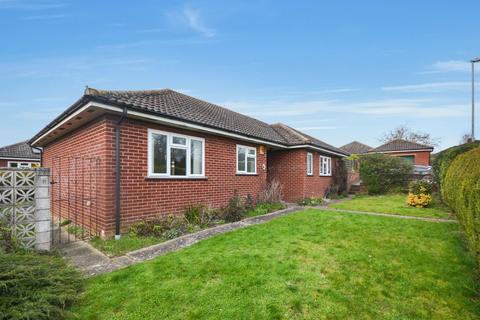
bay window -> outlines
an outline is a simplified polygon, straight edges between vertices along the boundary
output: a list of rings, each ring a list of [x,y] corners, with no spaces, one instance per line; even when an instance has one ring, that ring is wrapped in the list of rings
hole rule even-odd
[[[256,174],[256,148],[247,146],[237,145],[237,174]]]
[[[331,158],[329,157],[324,156],[320,156],[320,176],[331,176]]]
[[[149,128],[148,133],[149,146],[148,147],[148,175],[152,177],[204,177],[204,139],[150,129]]]

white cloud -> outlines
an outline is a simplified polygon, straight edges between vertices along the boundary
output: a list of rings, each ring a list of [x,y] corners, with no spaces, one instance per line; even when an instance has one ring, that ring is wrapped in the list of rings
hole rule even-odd
[[[206,37],[213,37],[216,35],[216,31],[213,29],[206,26],[203,21],[200,14],[199,10],[196,10],[189,7],[185,7],[182,12],[183,16],[185,19],[188,26]]]
[[[468,72],[470,69],[470,64],[468,61],[456,60],[449,60],[447,61],[439,61],[434,63],[428,67],[426,71],[420,72],[424,74],[435,73],[459,72]]]
[[[433,92],[456,91],[464,91],[469,89],[470,83],[468,82],[436,82],[432,83],[427,83],[408,85],[392,86],[382,87],[382,91],[388,91],[409,92]]]

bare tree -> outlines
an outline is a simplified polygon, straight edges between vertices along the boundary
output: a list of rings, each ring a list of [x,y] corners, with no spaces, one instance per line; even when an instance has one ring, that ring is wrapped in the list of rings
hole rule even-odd
[[[384,143],[386,143],[397,139],[401,139],[430,146],[438,146],[440,142],[440,139],[432,137],[429,133],[422,132],[418,131],[414,131],[405,125],[401,125],[388,132],[383,134],[383,135],[379,140]]]
[[[462,136],[460,141],[458,142],[461,144],[463,144],[471,142],[473,140],[470,134],[467,133]]]

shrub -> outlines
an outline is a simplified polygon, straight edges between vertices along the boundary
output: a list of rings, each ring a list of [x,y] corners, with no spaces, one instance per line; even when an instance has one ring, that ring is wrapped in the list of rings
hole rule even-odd
[[[229,200],[227,207],[223,209],[223,217],[226,222],[234,222],[242,220],[245,217],[246,213],[246,209],[242,199],[235,190],[234,194]]]
[[[318,197],[308,197],[299,201],[298,204],[302,206],[317,206],[322,204],[323,203],[323,199]]]
[[[360,167],[360,175],[362,182],[367,188],[369,194],[383,194],[397,187],[403,187],[407,184],[409,176],[412,172],[413,166],[405,160],[398,157],[390,156],[382,154],[369,154],[361,156]]]
[[[409,193],[411,193],[417,195],[422,194],[426,194],[431,195],[432,193],[432,186],[431,182],[424,180],[416,180],[409,183]]]
[[[429,194],[420,193],[420,194],[409,193],[407,199],[407,205],[419,208],[423,208],[429,206],[432,201],[432,196]]]
[[[41,254],[30,252],[17,252],[0,255],[0,319],[63,319],[71,315],[67,310],[76,300],[82,285],[82,279],[80,273],[71,267],[67,266],[62,258],[49,254]]]
[[[258,202],[263,203],[269,203],[271,204],[276,203],[280,203],[282,199],[283,186],[281,184],[277,179],[272,179],[263,189],[258,196]]]
[[[480,148],[476,148],[456,157],[448,168],[443,181],[441,192],[445,202],[455,213],[466,234],[471,250],[474,254],[480,267]]]
[[[341,159],[337,159],[339,160],[334,161],[335,165],[334,172],[332,179],[332,183],[330,189],[329,195],[331,198],[335,198],[340,195],[345,195],[347,192],[347,185],[348,173],[345,161]]]
[[[19,249],[19,246],[17,240],[13,235],[11,229],[3,219],[0,219],[0,254],[5,253],[9,253],[13,252],[18,249]]]
[[[262,203],[258,204],[253,208],[247,211],[246,216],[250,217],[262,215],[269,213],[286,208],[286,205],[282,203],[272,203],[274,204],[266,203]]]
[[[459,155],[469,151],[479,146],[480,146],[480,140],[475,142],[469,143],[456,146],[444,150],[436,155],[435,156],[432,162],[432,169],[434,178],[439,190],[441,190],[443,186],[444,180],[448,169],[453,160]]]

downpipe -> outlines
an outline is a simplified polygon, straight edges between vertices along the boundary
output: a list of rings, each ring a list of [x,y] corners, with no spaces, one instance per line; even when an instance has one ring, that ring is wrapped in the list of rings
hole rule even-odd
[[[120,240],[121,236],[120,230],[121,228],[121,129],[124,121],[127,117],[127,107],[123,107],[123,112],[121,116],[116,125],[115,132],[115,179],[115,240]]]

